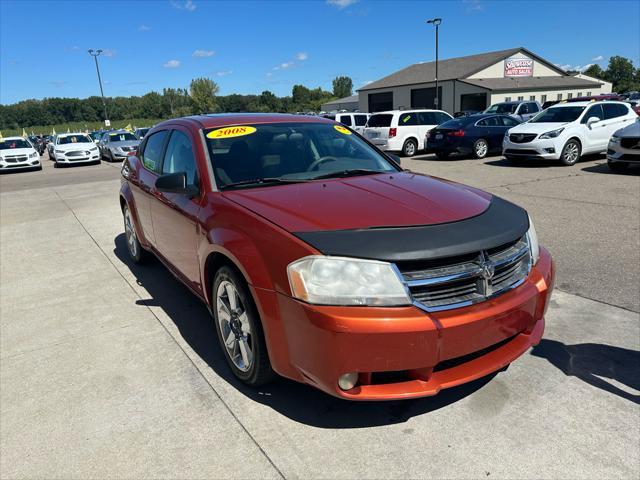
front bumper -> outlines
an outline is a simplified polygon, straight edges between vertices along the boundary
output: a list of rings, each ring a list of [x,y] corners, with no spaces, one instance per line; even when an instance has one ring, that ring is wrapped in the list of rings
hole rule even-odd
[[[313,306],[278,293],[279,310],[288,341],[289,360],[304,381],[334,396],[352,400],[380,400],[403,399],[435,395],[442,389],[466,383],[502,369],[540,341],[544,328],[544,316],[554,284],[554,265],[549,253],[541,248],[540,260],[522,285],[500,296],[472,306],[447,311],[427,313],[414,306],[389,308]],[[358,372],[358,385],[345,392],[338,387],[338,377],[349,372]]]
[[[523,143],[517,143],[511,142],[507,137],[503,141],[503,155],[510,157],[526,159],[539,159],[558,160],[561,154],[562,146],[556,139],[537,139],[531,142]]]
[[[13,170],[29,169],[38,168],[42,165],[39,158],[21,162],[8,162],[0,161],[0,170],[4,171]]]
[[[59,163],[68,165],[73,164],[90,163],[99,161],[100,157],[99,152],[92,153],[89,155],[75,157],[71,157],[63,156],[60,154],[56,154],[56,162]]]
[[[619,143],[609,142],[607,150],[607,157],[608,161],[613,162],[640,164],[640,149],[633,149],[623,148]]]

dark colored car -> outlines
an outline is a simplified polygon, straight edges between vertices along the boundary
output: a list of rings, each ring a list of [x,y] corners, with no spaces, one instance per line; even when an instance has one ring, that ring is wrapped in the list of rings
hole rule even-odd
[[[501,152],[504,135],[507,130],[519,124],[517,120],[507,115],[479,114],[465,117],[461,117],[445,122],[427,133],[426,140],[427,149],[434,152],[438,158],[445,159],[452,154],[472,155],[476,158],[483,158],[492,152]]]
[[[453,113],[454,118],[465,117],[472,115],[479,114],[477,113],[482,113],[482,111],[476,110],[465,110],[463,111],[454,112],[454,115]]]
[[[252,387],[268,382],[276,373],[348,400],[406,399],[437,394],[441,390],[499,371],[540,341],[544,328],[544,317],[554,282],[554,267],[549,253],[538,245],[536,233],[525,209],[478,189],[406,171],[350,128],[320,117],[266,114],[225,114],[171,119],[152,128],[136,153],[123,161],[120,197],[127,249],[133,262],[143,262],[151,252],[212,311],[219,345],[233,374]]]

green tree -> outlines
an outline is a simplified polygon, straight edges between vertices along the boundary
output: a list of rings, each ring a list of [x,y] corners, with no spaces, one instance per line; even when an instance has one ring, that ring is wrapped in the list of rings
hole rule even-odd
[[[600,66],[596,64],[592,64],[585,70],[582,73],[589,76],[599,79],[604,80],[605,78],[605,73]]]
[[[351,96],[353,88],[353,83],[350,77],[344,76],[339,76],[334,79],[332,83],[333,87],[333,96],[340,98]]]
[[[608,68],[605,73],[605,79],[613,84],[613,90],[617,92],[623,92],[632,89],[635,84],[634,78],[636,71],[631,60],[620,56],[612,56],[609,60]]]
[[[189,94],[193,102],[195,109],[195,113],[214,112],[217,106],[216,95],[219,90],[218,86],[212,79],[204,78],[194,78],[190,84]]]

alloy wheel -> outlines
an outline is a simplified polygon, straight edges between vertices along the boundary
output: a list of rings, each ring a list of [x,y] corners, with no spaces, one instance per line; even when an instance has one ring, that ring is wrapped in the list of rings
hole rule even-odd
[[[579,149],[577,143],[571,142],[565,146],[563,154],[563,158],[566,164],[571,164],[577,162],[579,155]]]
[[[485,140],[478,140],[476,143],[475,153],[478,158],[482,158],[486,156],[488,150],[488,146]]]
[[[235,286],[229,280],[224,280],[219,284],[216,294],[216,307],[219,326],[226,352],[228,356],[239,371],[246,372],[250,370],[254,362],[253,336],[246,308],[241,299]]]
[[[124,212],[124,220],[125,232],[127,243],[128,248],[130,253],[133,258],[136,258],[138,253],[137,248],[138,244],[134,227],[129,209],[125,207]]]

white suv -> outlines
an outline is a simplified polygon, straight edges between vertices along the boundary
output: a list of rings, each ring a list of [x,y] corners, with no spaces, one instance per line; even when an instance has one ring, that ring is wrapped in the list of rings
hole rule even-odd
[[[583,154],[605,152],[610,137],[617,130],[636,120],[637,116],[627,103],[613,101],[587,102],[561,103],[546,109],[527,122],[510,129],[506,132],[503,142],[503,154],[508,160],[529,159],[546,159],[559,160],[565,165],[574,165]]]
[[[424,140],[427,132],[444,122],[452,119],[452,115],[440,110],[396,110],[394,111],[378,112],[371,115],[364,130],[364,136],[372,143],[382,150],[393,152],[399,152],[405,156],[413,156],[417,151],[425,149]]]

